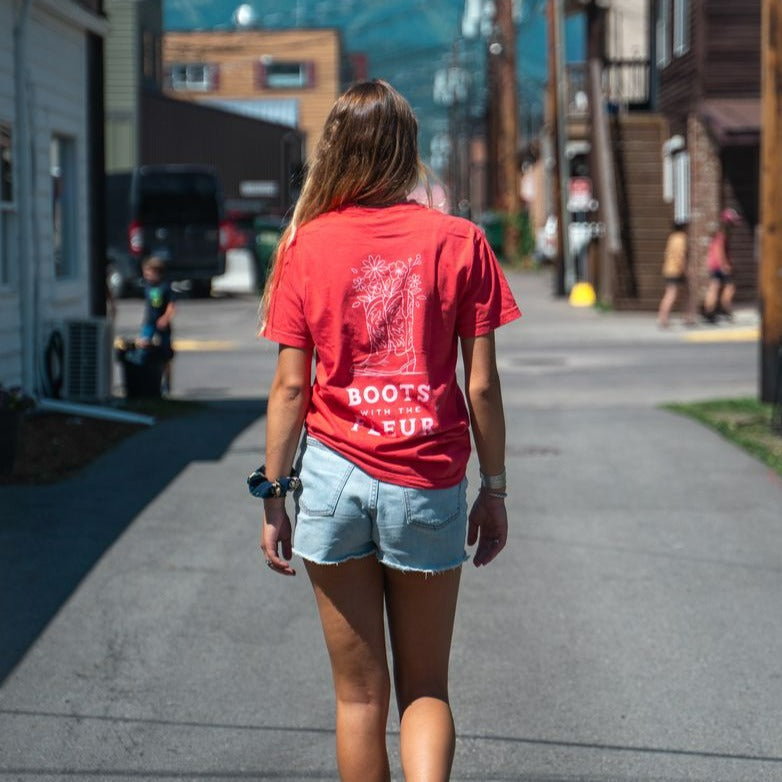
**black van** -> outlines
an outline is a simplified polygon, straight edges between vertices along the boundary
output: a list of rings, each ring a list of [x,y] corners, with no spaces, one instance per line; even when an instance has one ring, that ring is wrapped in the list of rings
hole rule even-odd
[[[211,289],[211,279],[225,272],[225,232],[223,222],[223,200],[221,184],[216,171],[211,167],[190,165],[144,165],[131,172],[107,175],[107,283],[112,294],[117,298],[142,287],[141,262],[148,255],[160,256],[166,264],[166,279],[173,282],[188,281],[194,295],[208,295]]]

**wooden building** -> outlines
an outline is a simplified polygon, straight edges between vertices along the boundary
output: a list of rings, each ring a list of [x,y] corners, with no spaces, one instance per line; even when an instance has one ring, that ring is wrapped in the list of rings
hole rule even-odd
[[[602,302],[617,308],[650,309],[657,305],[661,291],[661,267],[662,249],[671,226],[673,210],[665,198],[662,167],[662,147],[667,135],[666,119],[652,111],[653,93],[650,75],[648,0],[567,0],[566,9],[569,14],[582,13],[586,19],[586,62],[567,66],[567,148],[581,153],[573,156],[568,150],[568,176],[574,184],[588,180],[592,208],[586,214],[571,210],[571,240],[579,236],[575,229],[581,227],[582,241],[591,234],[586,261],[578,264],[578,278],[592,282]],[[596,229],[586,233],[584,222]]]
[[[297,128],[304,134],[307,154],[311,152],[317,142],[328,112],[343,88],[349,66],[343,57],[339,32],[335,29],[312,29],[276,30],[239,29],[226,31],[167,32],[163,40],[164,88],[170,95],[232,110]]]
[[[657,107],[668,123],[669,137],[666,141],[666,163],[673,174],[672,195],[676,214],[689,222],[691,257],[697,262],[703,261],[721,209],[733,206],[745,219],[733,232],[732,248],[738,300],[754,301],[757,294],[757,267],[754,244],[758,213],[760,99],[760,0],[652,0]]]
[[[640,58],[617,56],[615,41],[616,20],[610,21],[616,4],[600,0],[568,0],[568,11],[586,14],[588,61],[580,71],[570,69],[571,93],[580,88],[588,93],[588,104],[581,102],[591,144],[590,165],[603,233],[592,249],[599,258],[590,268],[601,299],[619,308],[656,309],[664,286],[661,274],[662,257],[666,236],[674,220],[689,224],[692,296],[698,300],[706,283],[705,257],[722,208],[734,207],[745,219],[735,230],[732,245],[738,301],[753,301],[758,293],[754,237],[758,216],[760,81],[760,1],[752,0],[621,0],[622,10],[629,19],[645,13],[647,41]],[[570,116],[570,128],[582,128],[584,116]]]

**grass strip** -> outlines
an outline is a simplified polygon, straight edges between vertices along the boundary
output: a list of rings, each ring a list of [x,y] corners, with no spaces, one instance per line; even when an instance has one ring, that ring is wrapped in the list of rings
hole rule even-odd
[[[782,434],[775,432],[772,424],[773,410],[772,405],[763,403],[753,398],[740,398],[705,401],[694,403],[679,403],[665,404],[664,408],[692,418],[706,425],[759,459],[782,476]]]

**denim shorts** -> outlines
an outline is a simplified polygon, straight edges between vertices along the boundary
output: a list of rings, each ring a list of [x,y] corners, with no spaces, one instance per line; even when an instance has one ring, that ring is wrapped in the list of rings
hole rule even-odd
[[[466,497],[467,480],[446,489],[424,489],[404,487],[376,480],[347,459],[308,435],[303,442],[298,462],[301,486],[295,493],[296,517],[293,552],[304,559],[319,564],[337,564],[351,559],[374,555],[384,565],[401,570],[431,573],[457,568],[466,560],[465,541],[467,520]]]

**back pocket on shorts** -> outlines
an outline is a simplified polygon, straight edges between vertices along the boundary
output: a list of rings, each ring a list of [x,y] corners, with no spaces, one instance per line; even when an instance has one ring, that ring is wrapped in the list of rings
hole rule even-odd
[[[424,489],[404,488],[406,523],[412,525],[434,530],[443,527],[464,513],[466,498],[466,478],[460,483],[445,489]]]
[[[297,499],[297,504],[305,514],[312,516],[333,516],[344,487],[353,469],[354,465],[343,457],[313,438],[307,437],[306,444],[301,463],[302,484]]]

